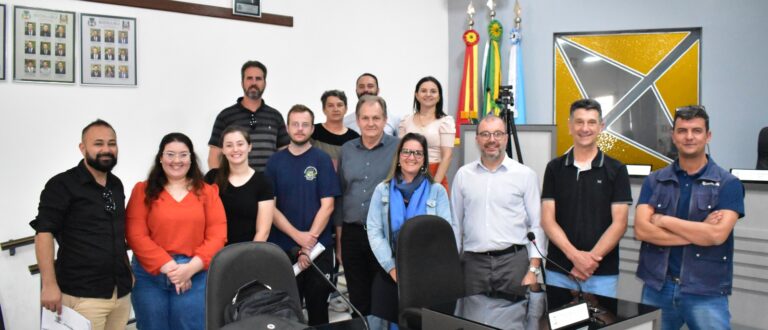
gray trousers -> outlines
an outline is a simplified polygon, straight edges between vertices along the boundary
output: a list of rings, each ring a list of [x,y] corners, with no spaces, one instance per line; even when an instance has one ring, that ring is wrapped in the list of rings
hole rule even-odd
[[[524,248],[520,250],[500,256],[490,256],[468,252],[464,252],[462,256],[462,262],[465,281],[465,294],[470,295],[479,293],[498,292],[514,293],[519,294],[525,293],[525,288],[521,287],[521,283],[529,268],[528,250]]]

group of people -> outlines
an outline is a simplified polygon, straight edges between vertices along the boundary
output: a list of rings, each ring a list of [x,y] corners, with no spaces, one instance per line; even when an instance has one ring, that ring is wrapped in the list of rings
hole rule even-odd
[[[336,266],[343,265],[351,302],[362,312],[397,321],[397,273],[394,251],[402,224],[418,215],[435,215],[452,224],[464,271],[466,293],[508,292],[538,281],[544,255],[554,262],[546,262],[547,283],[574,289],[578,280],[585,292],[615,297],[618,283],[618,244],[626,229],[632,197],[626,166],[599,151],[596,140],[604,126],[600,104],[588,99],[575,101],[570,108],[569,130],[574,147],[547,165],[542,191],[535,171],[507,156],[504,149],[509,136],[503,120],[491,114],[480,121],[475,135],[481,158],[459,168],[449,187],[446,176],[451,159],[455,129],[452,118],[444,113],[441,83],[431,76],[419,80],[414,91],[414,112],[398,121],[389,115],[375,75],[366,73],[357,78],[355,114],[347,115],[347,97],[339,90],[326,91],[320,99],[327,122],[315,124],[314,112],[302,104],[291,107],[284,122],[281,113],[264,103],[267,69],[258,61],[246,61],[241,70],[243,96],[217,116],[209,139],[208,173],[203,175],[191,139],[179,132],[163,136],[147,179],[135,185],[126,206],[122,182],[110,172],[117,162],[117,143],[114,128],[100,119],[84,127],[80,147],[84,159],[75,167],[50,179],[41,195],[38,217],[32,221],[42,282],[41,305],[55,312],[68,305],[92,321],[94,329],[124,329],[132,304],[139,329],[203,329],[205,280],[211,258],[226,244],[251,241],[269,241],[281,247],[303,270],[295,277],[311,325],[327,323],[329,287],[322,276],[330,277]],[[744,211],[741,182],[716,165],[704,150],[711,136],[708,117],[702,106],[678,109],[671,136],[681,155],[677,161],[645,179],[636,209],[635,234],[642,242],[638,275],[645,283],[643,301],[663,308],[663,328],[729,326],[727,299],[732,285],[733,227]],[[308,256],[320,245],[325,248],[312,262]],[[322,272],[305,271],[314,262]],[[54,263],[54,237],[60,245]],[[125,251],[131,247],[134,257],[130,262]]]

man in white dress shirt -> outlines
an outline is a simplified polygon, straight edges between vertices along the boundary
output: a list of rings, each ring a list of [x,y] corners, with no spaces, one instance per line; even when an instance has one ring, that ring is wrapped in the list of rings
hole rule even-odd
[[[540,272],[541,256],[526,237],[528,232],[534,232],[541,252],[546,254],[546,237],[540,225],[540,195],[538,178],[533,170],[506,156],[504,149],[508,138],[505,122],[497,116],[487,116],[477,126],[476,141],[481,152],[481,158],[461,167],[454,178],[451,193],[453,212],[455,219],[453,226],[464,270],[466,294],[485,292],[519,292],[523,286],[537,281],[537,276]]]
[[[362,97],[364,95],[369,95],[378,96],[380,91],[377,77],[371,73],[363,73],[357,79],[355,87],[358,98]],[[400,122],[400,117],[395,113],[390,112],[388,115],[388,119],[383,130],[385,135],[398,136],[398,126]],[[360,128],[357,123],[356,113],[352,113],[343,118],[343,122],[344,126],[360,134],[361,132]]]

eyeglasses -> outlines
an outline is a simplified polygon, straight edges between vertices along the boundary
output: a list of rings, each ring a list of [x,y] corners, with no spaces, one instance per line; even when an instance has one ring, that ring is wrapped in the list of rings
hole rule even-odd
[[[483,132],[478,133],[479,137],[486,140],[491,138],[491,136],[498,140],[499,139],[504,136],[506,136],[506,133],[502,131],[496,131],[492,132],[485,131]]]
[[[312,124],[311,123],[303,122],[305,123],[296,122],[292,122],[291,121],[290,126],[297,129],[299,128],[303,128],[306,129],[312,126]]]
[[[414,156],[414,158],[418,160],[423,158],[424,156],[424,152],[420,150],[419,150],[402,149],[400,152],[400,156],[403,158],[409,158],[410,156]]]
[[[104,207],[105,211],[109,212],[110,213],[114,212],[116,208],[116,204],[114,200],[112,191],[109,189],[105,189],[102,193],[102,197],[105,204]]]
[[[163,155],[166,159],[172,160],[176,159],[185,160],[189,159],[191,154],[190,152],[182,152],[178,153],[172,152],[164,152]]]
[[[253,111],[250,115],[249,124],[251,128],[255,128],[255,127],[258,123],[258,121],[256,117],[256,113],[254,112]]]

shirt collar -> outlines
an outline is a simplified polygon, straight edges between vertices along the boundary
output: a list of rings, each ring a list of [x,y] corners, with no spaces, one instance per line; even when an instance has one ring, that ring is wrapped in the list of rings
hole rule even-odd
[[[100,186],[91,173],[87,169],[85,164],[85,160],[81,160],[78,164],[76,173],[77,173],[78,181],[82,186],[91,182]],[[109,187],[111,182],[113,181],[113,173],[107,173],[106,187]]]
[[[503,171],[506,172],[518,163],[514,160],[505,155],[503,160],[501,164],[499,165],[495,171],[492,171],[485,166],[482,162],[482,160],[478,160],[477,163],[477,168],[490,173],[494,173],[499,171]]]
[[[261,105],[255,110],[257,111],[252,111],[242,105],[242,103],[241,103],[244,98],[245,97],[239,97],[236,103],[239,108],[244,111],[245,111],[250,114],[251,113],[257,112],[266,106],[266,103],[262,97],[262,100]]]
[[[707,162],[704,167],[703,167],[696,173],[689,175],[691,178],[696,179],[700,177],[707,172],[712,162],[708,155],[707,156]],[[673,163],[673,167],[674,171],[678,176],[683,174],[687,174],[687,172],[680,167],[679,163],[679,159],[676,159]]]
[[[596,168],[604,166],[604,154],[598,147],[598,152],[591,162],[591,168]],[[565,166],[574,166],[574,158],[573,154],[575,149],[572,147],[566,152]]]
[[[384,140],[388,138],[388,134],[384,133],[379,141],[374,147],[369,149],[364,145],[362,141],[363,137],[361,135],[358,139],[353,140],[355,145],[358,149],[369,150],[373,150],[378,148],[384,145]]]

